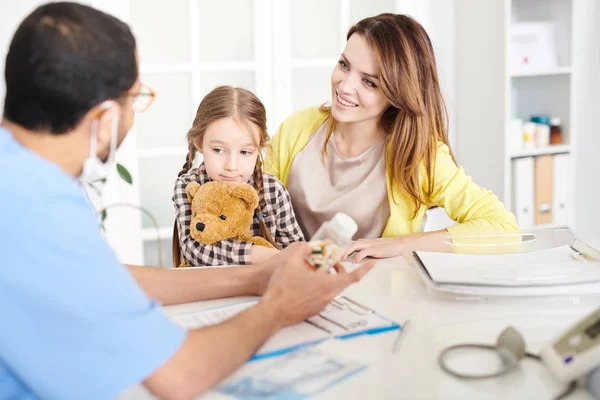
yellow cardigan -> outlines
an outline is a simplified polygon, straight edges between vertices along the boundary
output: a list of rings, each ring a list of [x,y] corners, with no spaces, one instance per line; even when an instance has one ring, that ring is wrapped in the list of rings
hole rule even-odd
[[[492,192],[477,185],[465,173],[463,167],[457,167],[450,155],[448,145],[442,144],[437,147],[433,191],[429,197],[426,193],[427,179],[425,164],[421,166],[420,175],[424,199],[444,208],[449,216],[460,224],[446,228],[453,234],[472,234],[484,232],[500,232],[515,231],[519,229],[514,215],[505,208],[498,198]],[[270,147],[265,159],[265,172],[275,176],[287,187],[290,169],[296,156],[307,144],[311,136],[326,119],[327,115],[316,108],[309,108],[295,113],[283,122],[270,142]],[[398,185],[392,182],[389,165],[387,179],[387,190],[390,209],[390,215],[382,236],[388,237],[419,232],[427,208],[422,205],[413,220],[414,204],[411,198],[400,191]]]

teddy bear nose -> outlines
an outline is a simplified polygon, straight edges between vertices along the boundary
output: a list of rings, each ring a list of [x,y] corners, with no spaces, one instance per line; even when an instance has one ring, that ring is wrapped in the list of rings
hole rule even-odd
[[[205,224],[199,222],[199,223],[196,224],[196,228],[198,231],[203,232],[204,228],[205,228]]]

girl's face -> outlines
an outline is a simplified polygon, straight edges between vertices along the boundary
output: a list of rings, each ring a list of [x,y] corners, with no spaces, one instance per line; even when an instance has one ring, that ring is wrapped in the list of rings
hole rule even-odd
[[[208,176],[214,181],[226,181],[242,183],[247,181],[253,174],[259,152],[256,143],[259,143],[260,131],[258,127],[251,123],[243,123],[233,117],[226,117],[213,122],[207,127],[202,143],[196,143],[196,148],[204,156],[204,162]]]
[[[332,97],[332,115],[337,122],[361,122],[369,120],[379,121],[380,117],[390,105],[381,90],[379,76],[380,71],[376,59],[375,54],[363,36],[355,33],[348,40],[341,56],[331,75]]]

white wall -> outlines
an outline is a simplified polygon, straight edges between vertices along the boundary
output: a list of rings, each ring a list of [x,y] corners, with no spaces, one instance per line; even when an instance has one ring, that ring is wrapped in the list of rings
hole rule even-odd
[[[455,24],[455,0],[430,0],[429,11],[430,18],[431,23],[426,28],[429,34],[433,44],[438,66],[438,71],[442,92],[448,109],[449,119],[449,131],[451,147],[456,151],[457,143],[455,131],[456,129],[456,88],[455,65],[456,61]]]
[[[575,144],[576,158],[576,194],[576,229],[579,236],[585,239],[600,239],[600,123],[598,117],[600,110],[600,24],[600,0],[576,0],[575,5],[575,12],[577,20],[582,21],[575,26],[575,42],[581,44],[574,49],[575,71],[575,91],[577,140]]]

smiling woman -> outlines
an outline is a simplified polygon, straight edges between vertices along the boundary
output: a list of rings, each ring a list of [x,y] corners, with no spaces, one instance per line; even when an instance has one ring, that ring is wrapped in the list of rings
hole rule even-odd
[[[354,260],[358,261],[366,256],[388,257],[400,254],[413,242],[425,234],[420,232],[426,209],[435,206],[443,207],[451,218],[461,224],[446,229],[455,232],[518,230],[514,215],[508,211],[493,193],[475,184],[456,163],[448,142],[446,109],[439,85],[434,52],[428,35],[419,23],[405,15],[382,14],[361,20],[348,31],[346,45],[331,75],[331,105],[299,111],[284,121],[273,138],[266,162],[266,171],[278,178],[288,187],[299,223],[306,237],[312,236],[318,227],[338,212],[346,213],[358,222],[357,240],[348,251],[359,251]]]

